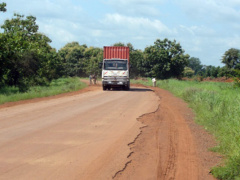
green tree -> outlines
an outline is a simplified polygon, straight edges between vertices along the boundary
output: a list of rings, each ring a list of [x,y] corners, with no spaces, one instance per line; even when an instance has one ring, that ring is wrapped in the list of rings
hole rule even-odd
[[[126,46],[124,43],[120,42],[113,44],[113,46]]]
[[[131,43],[127,43],[127,45],[125,46],[129,47],[129,51],[131,52],[135,50],[132,44]]]
[[[212,66],[211,65],[209,66],[204,66],[204,75],[202,76],[206,77],[210,77],[211,75],[211,70]]]
[[[220,68],[218,73],[218,77],[227,77],[227,78],[231,76],[231,70],[229,69],[225,66]]]
[[[222,77],[222,72],[220,71],[222,71],[220,67],[219,66],[217,67],[210,65],[208,66],[203,66],[203,70],[202,70],[204,78],[205,77],[211,77],[213,78]]]
[[[224,63],[227,68],[232,69],[240,69],[240,50],[238,49],[232,48],[230,49],[224,53],[223,58],[222,56],[222,61],[220,62]]]
[[[6,64],[5,66],[3,59],[4,51],[5,42],[4,44],[5,40],[6,42],[5,38],[1,32],[0,35],[0,65],[1,63],[0,70],[0,88],[2,83],[3,83],[3,76],[5,68]],[[7,4],[3,2],[4,3],[0,3],[0,12],[6,12],[6,8]]]
[[[8,10],[6,8],[7,4],[3,2],[4,3],[0,3],[0,11],[5,12]]]
[[[218,67],[212,66],[210,73],[210,76],[216,78],[218,77]]]
[[[20,87],[21,90],[26,90],[30,85],[46,83],[47,81],[51,79],[52,74],[51,73],[53,68],[55,68],[57,63],[53,67],[48,65],[51,64],[51,59],[47,59],[53,54],[56,53],[49,44],[51,41],[48,37],[38,32],[38,26],[36,23],[36,18],[33,16],[27,16],[25,19],[23,15],[15,14],[13,18],[5,21],[1,27],[4,31],[0,37],[1,47],[0,56],[1,64],[0,77],[3,82],[8,85],[12,85]]]
[[[193,71],[194,69],[194,73],[195,75],[199,73],[198,72],[202,71],[203,65],[201,65],[201,62],[199,58],[191,57],[188,61],[188,67],[190,67]]]
[[[184,68],[187,64],[188,63],[189,55],[188,54],[184,54],[184,51],[181,46],[180,43],[176,43],[176,41],[171,41],[167,39],[162,40],[158,39],[157,39],[154,44],[153,46],[148,46],[150,47],[145,48],[145,61],[143,65],[145,66],[146,75],[149,76],[153,76],[160,79],[164,79],[168,78],[173,77],[181,78],[183,74]]]
[[[190,78],[195,74],[194,70],[189,67],[185,67],[184,70],[184,77],[186,77]]]
[[[66,44],[64,47],[59,50],[59,54],[62,60],[63,66],[63,71],[64,75],[69,76],[80,76],[84,74],[84,54],[87,47],[86,45],[79,45],[79,43],[77,42],[73,42]]]
[[[140,76],[144,76],[145,75],[144,73],[144,69],[142,63],[143,65],[144,59],[144,55],[142,51],[141,50],[137,50],[133,49],[134,50],[130,50],[130,63],[131,67],[130,72],[130,77],[133,78]]]
[[[100,76],[101,74],[101,69],[99,67],[99,63],[103,61],[103,49],[100,48],[90,47],[86,49],[84,56],[85,56],[84,65],[84,71],[86,75],[95,74],[96,76]]]
[[[5,42],[7,41],[6,38],[7,40],[6,36],[4,36],[1,32],[0,35],[0,87],[2,83],[3,85],[3,77],[7,70],[6,68],[7,64],[6,66],[6,61],[4,60],[7,55],[6,49],[6,45]]]

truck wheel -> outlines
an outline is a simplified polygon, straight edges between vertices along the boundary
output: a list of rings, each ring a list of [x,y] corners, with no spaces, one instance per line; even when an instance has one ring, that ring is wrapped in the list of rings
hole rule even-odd
[[[103,91],[105,91],[107,89],[106,86],[103,86]]]

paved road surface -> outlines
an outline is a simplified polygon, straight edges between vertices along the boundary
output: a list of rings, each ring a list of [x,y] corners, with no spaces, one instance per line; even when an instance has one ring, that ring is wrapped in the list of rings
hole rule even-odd
[[[56,179],[60,180],[83,179],[111,179],[117,172],[123,168],[128,160],[127,157],[130,152],[128,144],[132,142],[140,132],[140,127],[144,125],[136,120],[137,118],[146,113],[152,112],[156,110],[159,103],[159,99],[152,91],[142,88],[129,91],[103,91],[99,88],[96,90],[58,98],[40,100],[40,101],[21,104],[10,107],[2,107],[0,110],[0,179],[18,180],[37,179]]]

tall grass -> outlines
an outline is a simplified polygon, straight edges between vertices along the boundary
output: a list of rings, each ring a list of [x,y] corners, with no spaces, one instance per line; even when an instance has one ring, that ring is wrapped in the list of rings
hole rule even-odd
[[[157,86],[170,91],[177,96],[182,98],[189,103],[190,107],[196,112],[196,122],[204,126],[206,130],[212,133],[216,138],[218,142],[218,146],[213,148],[212,150],[224,155],[225,159],[221,166],[213,167],[212,172],[214,176],[220,179],[240,179],[240,88],[233,87],[233,84],[227,83],[202,82],[192,81],[164,80],[157,82]],[[145,85],[152,85],[150,78],[148,82],[138,81],[131,81],[134,83],[141,83]]]
[[[59,94],[78,90],[83,88],[86,87],[86,84],[82,83],[79,78],[59,78],[61,79],[54,80],[51,82],[49,86],[35,86],[30,88],[27,92],[23,93],[21,93],[17,87],[4,87],[0,88],[0,104],[2,104],[8,102],[13,102],[21,100],[31,99],[34,98],[51,96]]]

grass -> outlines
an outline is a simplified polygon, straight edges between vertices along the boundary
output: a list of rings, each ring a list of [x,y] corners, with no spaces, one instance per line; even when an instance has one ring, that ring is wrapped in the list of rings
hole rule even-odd
[[[221,166],[213,167],[212,172],[214,176],[220,179],[240,179],[240,88],[236,88],[230,83],[204,82],[190,81],[164,80],[157,82],[157,86],[164,89],[171,91],[175,95],[185,100],[196,113],[196,119],[195,121],[199,124],[204,126],[206,130],[213,134],[216,138],[218,142],[218,146],[211,149],[221,154],[225,157],[223,161]],[[150,86],[152,85],[150,78],[148,81],[130,81],[133,83],[138,83]]]
[[[74,91],[76,91],[85,87],[87,86],[83,83],[82,82],[81,83],[79,78],[59,78],[61,79],[54,80],[51,82],[49,86],[35,86],[30,88],[27,92],[23,93],[21,93],[17,87],[4,87],[0,88],[0,104],[3,104],[7,102],[15,102],[15,101],[31,99],[35,98],[51,96],[63,93]]]

